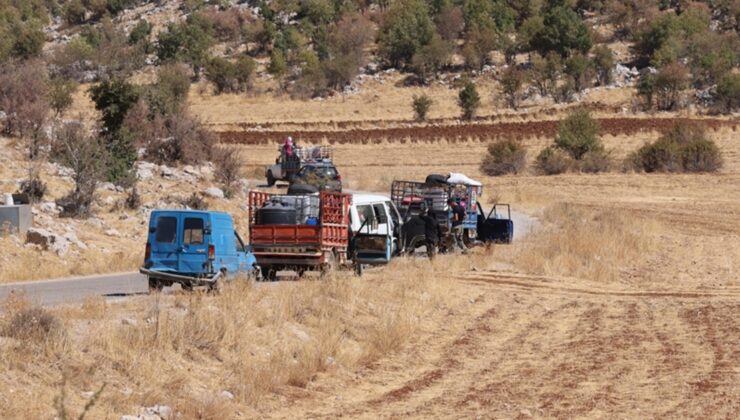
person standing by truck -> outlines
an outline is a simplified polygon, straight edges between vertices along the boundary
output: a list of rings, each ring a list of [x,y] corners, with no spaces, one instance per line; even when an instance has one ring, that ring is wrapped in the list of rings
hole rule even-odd
[[[429,210],[425,205],[418,217],[424,222],[425,242],[428,257],[432,259],[435,255],[439,240],[440,234],[440,227],[438,221],[429,214]]]
[[[463,222],[465,218],[465,210],[455,199],[451,198],[447,200],[450,207],[452,217],[451,224],[451,233],[456,247],[460,249],[463,254],[467,253],[467,250],[463,242]]]

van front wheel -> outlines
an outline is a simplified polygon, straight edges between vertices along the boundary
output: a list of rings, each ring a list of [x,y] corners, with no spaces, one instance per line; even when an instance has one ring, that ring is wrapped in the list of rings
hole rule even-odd
[[[157,292],[161,292],[163,288],[163,286],[162,282],[157,279],[149,277],[148,280],[148,288],[150,293]]]

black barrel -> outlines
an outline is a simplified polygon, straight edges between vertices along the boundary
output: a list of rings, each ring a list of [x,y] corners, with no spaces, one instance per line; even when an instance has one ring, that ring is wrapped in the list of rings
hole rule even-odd
[[[291,225],[296,224],[297,216],[296,208],[284,205],[281,202],[271,201],[257,211],[257,224],[262,225]]]

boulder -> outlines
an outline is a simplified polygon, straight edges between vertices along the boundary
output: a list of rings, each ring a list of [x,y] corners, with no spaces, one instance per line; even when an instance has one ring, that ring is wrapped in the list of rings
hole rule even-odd
[[[36,228],[30,228],[26,234],[26,243],[36,245],[40,247],[44,250],[50,250],[61,256],[65,255],[69,249],[70,241],[63,236],[59,236],[48,230]]]
[[[160,175],[163,177],[168,178],[172,178],[176,177],[177,174],[175,169],[164,165],[160,167]]]
[[[225,197],[224,192],[220,188],[214,187],[208,187],[204,192],[204,194],[210,197],[215,198],[223,198]]]
[[[109,229],[104,232],[106,236],[113,237],[119,237],[122,235],[117,230],[110,228],[112,229]]]
[[[44,202],[39,205],[39,207],[40,211],[46,213],[52,214],[54,215],[58,214],[60,210],[56,203],[52,202]]]

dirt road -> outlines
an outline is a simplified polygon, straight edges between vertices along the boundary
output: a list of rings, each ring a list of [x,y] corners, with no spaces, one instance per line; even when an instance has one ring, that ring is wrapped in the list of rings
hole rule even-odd
[[[136,272],[101,275],[40,281],[11,283],[0,285],[0,301],[5,299],[9,294],[22,292],[32,301],[42,305],[52,305],[79,302],[90,296],[102,296],[113,298],[145,293],[149,290],[145,277]]]

